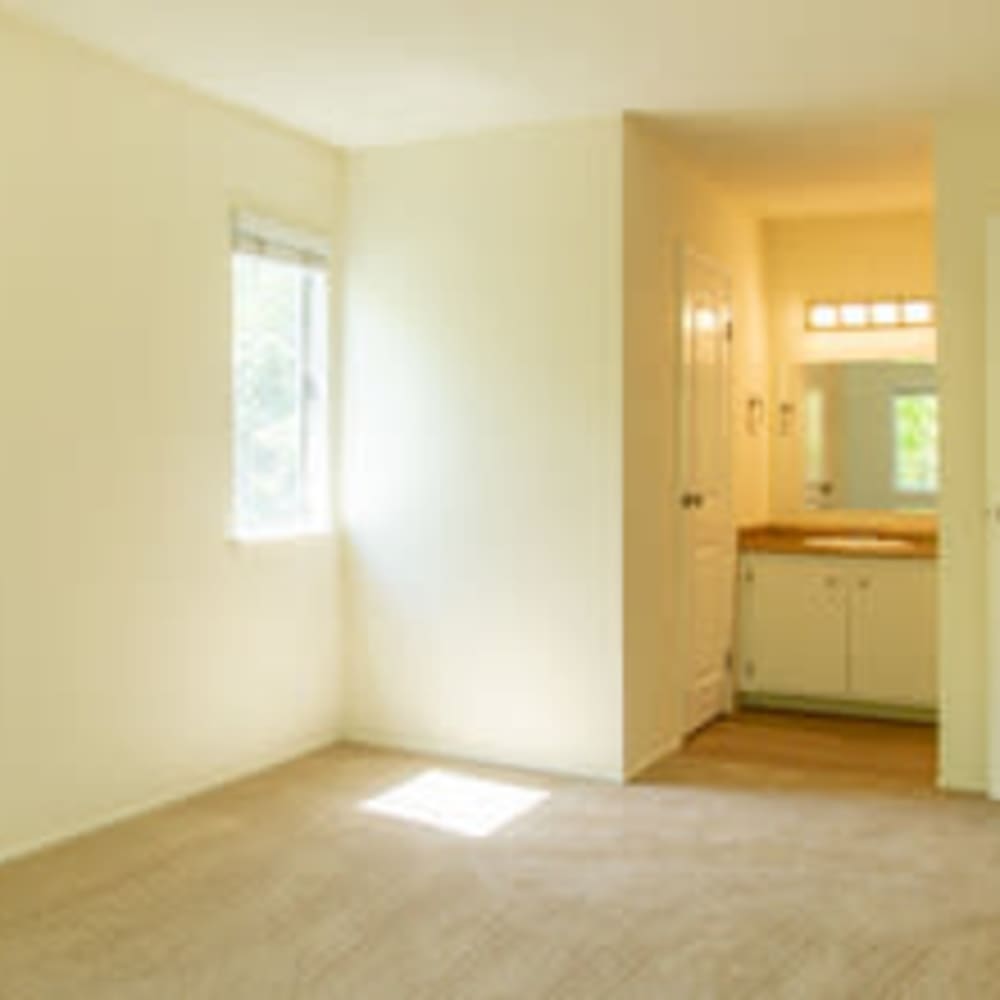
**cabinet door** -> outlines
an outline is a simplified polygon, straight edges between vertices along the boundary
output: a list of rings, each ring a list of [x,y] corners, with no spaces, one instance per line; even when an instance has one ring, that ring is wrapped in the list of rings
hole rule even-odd
[[[778,694],[844,697],[847,691],[847,574],[838,561],[796,556],[756,557],[744,570],[742,588],[745,611],[741,672],[744,689]]]
[[[932,706],[937,702],[936,647],[937,642],[936,575],[934,563],[924,560],[886,560],[858,561],[851,572],[849,686],[852,697],[871,701]]]

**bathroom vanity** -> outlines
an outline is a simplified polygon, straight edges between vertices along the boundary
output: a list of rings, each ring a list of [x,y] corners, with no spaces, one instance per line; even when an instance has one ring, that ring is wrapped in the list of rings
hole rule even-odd
[[[933,718],[937,699],[936,654],[936,536],[931,532],[867,532],[770,526],[741,533],[738,591],[737,682],[743,704],[765,707],[791,707],[917,719]]]

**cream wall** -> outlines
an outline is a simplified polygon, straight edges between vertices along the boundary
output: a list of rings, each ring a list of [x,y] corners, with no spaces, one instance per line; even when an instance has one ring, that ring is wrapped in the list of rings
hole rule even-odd
[[[942,555],[940,573],[941,632],[939,642],[942,711],[941,770],[943,784],[957,788],[983,790],[987,787],[988,709],[986,575],[987,534],[984,513],[987,503],[985,430],[986,218],[1000,212],[1000,114],[977,114],[941,118],[936,127],[937,244],[941,339],[940,344],[943,486],[941,509]]]
[[[718,261],[732,274],[734,299],[733,400],[734,517],[739,525],[765,520],[768,508],[767,435],[749,433],[745,417],[748,396],[767,397],[768,362],[761,290],[759,227],[751,215],[699,176],[698,171],[678,158],[659,125],[642,117],[628,117],[625,128],[625,335],[624,349],[625,535],[625,698],[626,770],[631,774],[680,741],[681,678],[677,668],[674,613],[679,559],[675,538],[678,486],[676,479],[676,329],[678,314],[677,255],[683,242]]]
[[[622,373],[622,158],[619,119],[530,127],[357,153],[350,160],[350,231],[345,350],[345,579],[350,621],[348,735],[357,739],[540,768],[619,778],[622,771]]]
[[[769,220],[764,225],[765,277],[771,359],[771,513],[783,519],[802,512],[801,386],[796,371],[807,301],[819,298],[838,300],[896,294],[932,294],[936,288],[933,217],[928,213],[912,213]],[[797,405],[794,429],[788,434],[781,433],[776,408],[785,400]]]
[[[0,500],[0,857],[330,741],[337,733],[338,689],[335,553],[332,540],[241,549],[225,540],[229,485],[228,386],[229,382],[228,215],[236,203],[332,233],[339,230],[342,164],[333,152],[163,84],[3,17],[0,21],[0,444],[4,474]]]

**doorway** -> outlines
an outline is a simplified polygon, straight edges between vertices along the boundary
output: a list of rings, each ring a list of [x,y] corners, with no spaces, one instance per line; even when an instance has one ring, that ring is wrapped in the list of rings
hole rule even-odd
[[[633,167],[650,166],[649,195],[632,214],[637,270],[633,338],[644,369],[634,376],[636,422],[653,415],[664,435],[647,434],[645,458],[654,468],[635,477],[638,487],[653,493],[668,528],[642,527],[650,548],[666,560],[661,577],[647,576],[666,612],[657,637],[637,610],[635,682],[627,686],[634,752],[701,741],[729,711],[775,712],[811,731],[813,718],[842,720],[845,734],[870,731],[854,719],[893,725],[919,745],[934,741],[937,715],[937,506],[941,489],[938,440],[937,319],[933,179],[929,157],[917,200],[896,202],[891,186],[872,188],[872,162],[861,156],[852,173],[841,168],[843,129],[792,122],[695,131],[670,121],[635,152]],[[655,745],[643,697],[656,691],[664,737]],[[927,143],[899,143],[899,163],[917,166],[931,135],[920,131]],[[653,637],[660,638],[657,687],[645,675]],[[650,317],[656,303],[669,308],[659,315],[662,344],[653,349]],[[662,359],[664,390],[646,373]],[[877,129],[858,123],[857,135],[874,135]],[[799,141],[809,146],[809,157],[794,154]]]

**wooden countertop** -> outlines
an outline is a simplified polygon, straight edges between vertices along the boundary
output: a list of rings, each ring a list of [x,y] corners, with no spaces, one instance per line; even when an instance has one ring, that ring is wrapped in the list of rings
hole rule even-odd
[[[768,524],[742,529],[739,533],[739,550],[746,552],[861,558],[918,559],[936,558],[938,551],[937,529],[925,527],[869,529],[856,524],[846,525],[825,523],[821,525]],[[864,544],[867,539],[875,540],[871,546]]]

